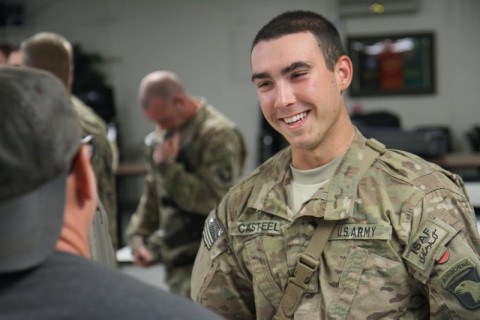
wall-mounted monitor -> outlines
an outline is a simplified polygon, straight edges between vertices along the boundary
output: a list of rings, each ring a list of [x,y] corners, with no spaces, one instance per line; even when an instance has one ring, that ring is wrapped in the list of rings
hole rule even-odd
[[[0,28],[7,27],[16,27],[25,25],[24,16],[24,7],[23,0],[0,0]]]
[[[354,71],[353,80],[349,91],[351,96],[411,95],[416,94],[431,94],[435,92],[435,71],[434,50],[435,41],[433,32],[423,32],[421,33],[386,34],[347,37],[347,51],[353,63]]]

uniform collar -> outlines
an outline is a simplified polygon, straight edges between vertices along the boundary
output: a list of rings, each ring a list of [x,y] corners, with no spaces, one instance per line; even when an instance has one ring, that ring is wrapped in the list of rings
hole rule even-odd
[[[346,219],[352,216],[354,207],[357,197],[358,184],[365,173],[377,159],[378,155],[384,153],[384,146],[379,143],[372,145],[372,142],[368,140],[356,129],[356,135],[343,160],[338,167],[330,182],[328,193],[326,208],[324,216],[325,220],[337,220]]]
[[[372,148],[368,146],[367,140],[357,129],[355,138],[335,172],[327,186],[328,192],[324,189],[319,190],[312,196],[312,200],[322,200],[320,201],[312,201],[305,206],[305,212],[301,215],[309,215],[317,217],[323,217],[327,220],[339,220],[346,219],[352,216],[357,194],[358,184],[365,171],[370,167],[378,156],[378,152],[372,152]],[[291,149],[288,147],[272,158],[266,163],[258,168],[259,172],[251,196],[248,201],[248,206],[256,210],[263,211],[288,220],[290,209],[287,205],[286,186],[291,183],[292,176],[289,168],[291,161]],[[322,208],[325,204],[326,197],[326,209]]]
[[[287,219],[289,215],[290,209],[287,205],[285,187],[291,180],[291,173],[289,167],[291,160],[291,148],[287,147],[258,168],[258,176],[252,191],[252,196],[249,198],[247,206],[256,210],[263,211]]]
[[[184,125],[178,131],[180,135],[181,139],[181,149],[186,146],[192,143],[196,137],[198,128],[203,124],[205,119],[207,116],[207,104],[206,99],[202,97],[197,97],[201,102],[201,106],[197,110],[192,118]]]

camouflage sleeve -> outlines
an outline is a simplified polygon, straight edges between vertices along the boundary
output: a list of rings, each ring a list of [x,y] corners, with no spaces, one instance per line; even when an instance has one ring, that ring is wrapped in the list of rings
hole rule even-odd
[[[99,132],[94,134],[95,144],[95,153],[92,162],[95,172],[97,180],[98,192],[100,198],[102,202],[109,221],[108,229],[114,248],[117,248],[118,239],[117,238],[117,210],[116,187],[115,176],[113,164],[113,156],[114,152],[111,144],[106,135]]]
[[[108,218],[102,204],[99,198],[95,215],[93,219],[91,227],[88,234],[90,254],[91,259],[95,261],[110,267],[115,268],[117,267],[114,248],[113,248],[111,239],[108,232],[107,233]]]
[[[146,175],[144,185],[144,190],[136,210],[133,215],[132,215],[126,232],[128,245],[133,251],[146,244],[144,240],[159,228],[159,207],[153,174],[151,172]]]
[[[479,275],[480,265],[480,241],[474,212],[466,197],[458,190],[438,189],[427,194],[413,211],[412,230],[408,244],[403,255],[410,272],[424,290],[429,303],[431,319],[473,319],[480,311],[480,279]]]
[[[167,161],[159,165],[158,167],[164,179],[165,187],[167,192],[172,198],[183,210],[207,215],[210,210],[215,207],[229,188],[233,185],[237,177],[239,177],[243,169],[243,165],[245,154],[245,147],[242,138],[235,129],[224,129],[224,130],[212,132],[195,143],[202,143],[202,154],[197,167],[194,173],[188,172],[183,164],[173,161]]]
[[[104,121],[98,116],[87,106],[77,98],[72,96],[72,100],[74,108],[79,118],[81,126],[84,132],[94,137],[94,152],[92,160],[92,166],[96,176],[97,182],[98,193],[103,205],[108,218],[108,231],[112,240],[113,247],[116,248],[118,243],[117,234],[117,208],[115,172],[115,160],[116,156],[114,143],[109,140],[107,134],[107,127]]]
[[[201,246],[196,258],[192,274],[191,287],[191,298],[198,303],[216,312],[227,319],[255,319],[253,291],[251,283],[245,276],[232,253],[224,228],[218,219],[214,210],[206,219]]]

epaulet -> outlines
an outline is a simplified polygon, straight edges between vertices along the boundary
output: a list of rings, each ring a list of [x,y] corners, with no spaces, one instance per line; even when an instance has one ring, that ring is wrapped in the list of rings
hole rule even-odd
[[[375,151],[382,155],[386,152],[386,148],[384,144],[383,144],[377,140],[372,138],[371,138],[366,141],[366,145]]]

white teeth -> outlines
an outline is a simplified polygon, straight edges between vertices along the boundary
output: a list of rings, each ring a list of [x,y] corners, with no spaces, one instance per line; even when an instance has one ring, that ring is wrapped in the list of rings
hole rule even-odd
[[[307,113],[305,112],[298,114],[288,118],[284,118],[284,121],[288,124],[290,124],[298,121],[306,117]]]

